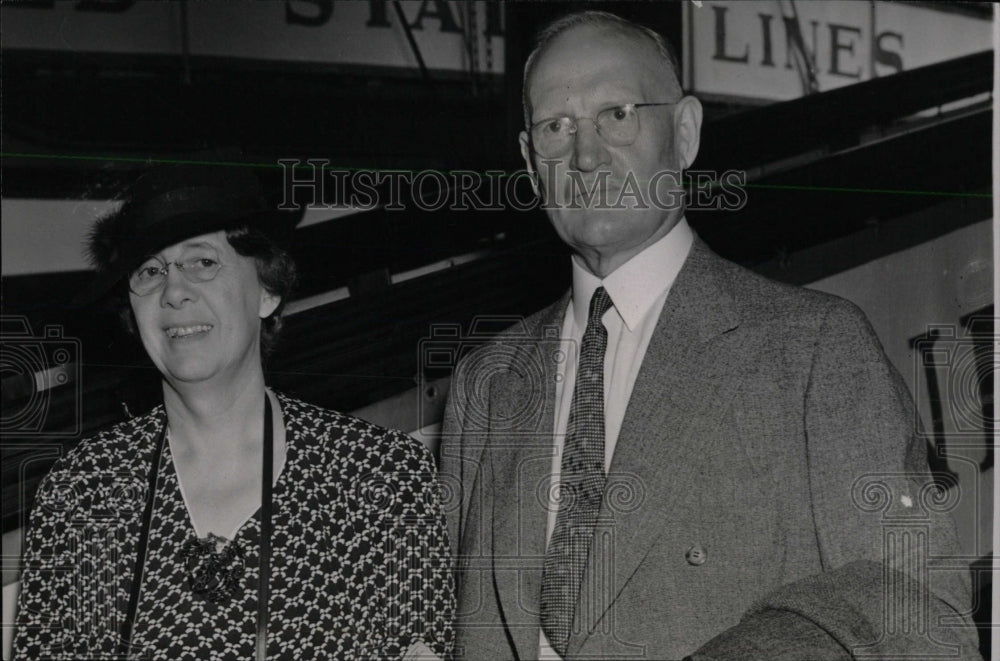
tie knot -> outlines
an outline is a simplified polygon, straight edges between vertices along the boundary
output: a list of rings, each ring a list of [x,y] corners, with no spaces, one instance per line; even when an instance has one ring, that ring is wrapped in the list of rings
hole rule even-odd
[[[588,319],[588,326],[592,326],[596,324],[600,324],[603,316],[612,306],[612,302],[610,297],[605,288],[603,286],[596,289],[593,295],[590,303]]]

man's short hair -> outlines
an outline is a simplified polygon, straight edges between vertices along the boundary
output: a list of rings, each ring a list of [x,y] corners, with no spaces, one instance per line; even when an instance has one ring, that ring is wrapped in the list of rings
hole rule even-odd
[[[630,21],[610,12],[591,10],[570,13],[555,19],[541,28],[536,35],[533,48],[525,63],[522,87],[522,101],[526,128],[531,126],[531,110],[528,92],[528,82],[537,58],[555,38],[575,27],[586,25],[612,28],[648,39],[654,46],[657,52],[667,65],[675,79],[680,83],[680,71],[678,62],[672,46],[665,37],[649,27]]]

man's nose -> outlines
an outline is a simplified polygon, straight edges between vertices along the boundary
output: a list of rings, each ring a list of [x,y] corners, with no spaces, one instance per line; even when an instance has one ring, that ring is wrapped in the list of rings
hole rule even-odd
[[[607,165],[610,161],[610,153],[604,140],[597,131],[597,126],[591,119],[578,120],[575,136],[574,152],[572,165],[574,169],[582,171],[592,171],[603,165]]]

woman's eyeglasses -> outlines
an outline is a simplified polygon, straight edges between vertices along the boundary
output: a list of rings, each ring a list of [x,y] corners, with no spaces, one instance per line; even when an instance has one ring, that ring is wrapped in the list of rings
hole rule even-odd
[[[202,254],[196,255],[186,256],[179,260],[167,262],[157,257],[150,258],[131,274],[129,278],[129,287],[132,293],[138,296],[147,296],[161,289],[165,284],[171,266],[175,267],[189,283],[201,283],[214,280],[223,265],[213,256]]]

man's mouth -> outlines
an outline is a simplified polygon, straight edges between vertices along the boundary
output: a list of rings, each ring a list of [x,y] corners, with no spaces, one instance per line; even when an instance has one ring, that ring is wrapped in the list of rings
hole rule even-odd
[[[187,337],[208,332],[214,327],[208,324],[198,324],[200,325],[180,326],[173,326],[165,328],[165,332],[168,338],[175,339]]]
[[[605,207],[614,207],[618,201],[621,190],[619,188],[609,186],[604,188],[578,192],[572,196],[567,206],[587,208],[596,207],[600,208]]]

